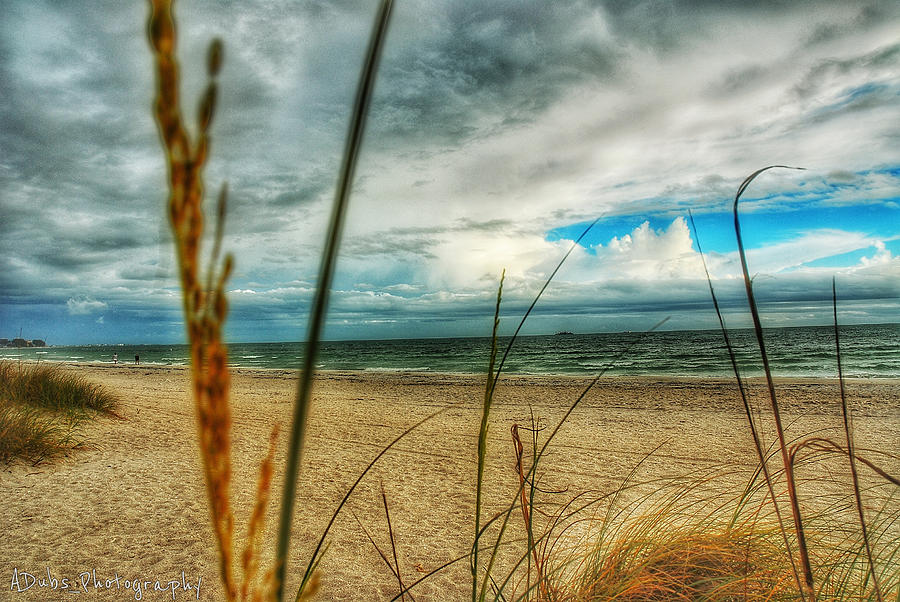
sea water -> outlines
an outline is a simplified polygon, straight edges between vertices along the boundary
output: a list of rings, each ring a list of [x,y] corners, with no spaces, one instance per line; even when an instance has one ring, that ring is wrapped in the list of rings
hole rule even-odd
[[[526,374],[597,375],[731,376],[733,372],[721,330],[636,333],[565,334],[518,337],[505,361],[504,372]],[[317,368],[328,370],[431,372],[442,373],[486,373],[491,344],[490,338],[443,338],[369,341],[334,341],[322,343],[317,356]],[[773,373],[779,377],[837,377],[837,360],[833,327],[791,327],[765,330],[765,344]],[[846,377],[900,378],[900,324],[842,326],[840,332],[842,369]],[[137,354],[142,364],[185,365],[189,362],[188,345],[123,345],[55,346],[40,348],[0,348],[0,359],[61,362],[112,363],[115,353],[120,363],[133,363]],[[303,343],[234,343],[229,345],[230,366],[269,369],[298,369],[304,350]],[[743,376],[762,375],[760,354],[753,330],[730,330],[730,335]],[[510,338],[499,338],[499,362]]]

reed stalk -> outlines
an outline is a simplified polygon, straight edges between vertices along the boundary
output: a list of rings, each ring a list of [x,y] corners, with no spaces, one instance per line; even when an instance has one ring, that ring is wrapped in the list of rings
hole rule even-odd
[[[540,594],[543,599],[549,599],[543,568],[543,563],[538,551],[534,536],[532,511],[534,486],[532,477],[530,492],[526,492],[525,486],[526,480],[523,463],[523,457],[524,449],[518,431],[518,424],[513,424],[511,431],[516,462],[516,471],[519,478],[520,504],[527,536],[527,544],[532,553]],[[531,560],[529,560],[526,581],[526,588],[530,589],[531,577]]]
[[[176,31],[171,0],[150,0],[151,9],[148,30],[156,68],[157,92],[153,107],[166,155],[169,181],[168,212],[175,241],[184,312],[191,359],[191,377],[210,512],[220,558],[220,574],[228,600],[234,600],[237,594],[232,565],[233,514],[230,503],[231,469],[231,409],[227,399],[230,381],[227,369],[227,353],[221,334],[227,308],[224,293],[224,284],[232,269],[233,261],[229,255],[216,276],[209,274],[207,282],[216,282],[214,289],[206,289],[200,284],[199,267],[200,244],[204,227],[202,204],[204,194],[203,169],[209,155],[209,130],[215,110],[217,87],[215,80],[222,62],[222,43],[216,39],[210,46],[207,69],[210,80],[198,114],[198,141],[192,144],[181,114],[179,88],[179,67],[175,57]]]
[[[497,354],[497,338],[500,321],[499,314],[502,297],[502,292],[505,275],[505,270],[502,271],[497,293],[491,339],[491,347],[482,410],[482,417],[478,436],[475,516],[475,533],[471,563],[472,585],[473,602],[476,596],[478,577],[478,542],[481,531],[481,508],[484,468],[486,459],[489,418],[495,384],[494,368]]]

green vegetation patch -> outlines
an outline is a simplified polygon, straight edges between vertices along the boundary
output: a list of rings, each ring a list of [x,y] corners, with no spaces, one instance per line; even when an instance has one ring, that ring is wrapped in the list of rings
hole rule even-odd
[[[83,422],[100,412],[114,414],[118,404],[117,398],[103,388],[59,367],[8,362],[0,362],[0,462],[9,463],[16,459],[35,464],[63,455],[69,450],[84,445],[78,429]]]

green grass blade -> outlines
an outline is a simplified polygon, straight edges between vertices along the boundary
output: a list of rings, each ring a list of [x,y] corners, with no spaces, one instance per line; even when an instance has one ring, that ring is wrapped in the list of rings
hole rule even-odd
[[[472,579],[472,599],[475,600],[478,580],[478,543],[481,531],[480,521],[483,480],[489,422],[489,417],[493,393],[496,382],[494,378],[494,369],[497,352],[497,337],[500,320],[499,315],[502,297],[503,284],[505,277],[505,270],[503,270],[497,292],[491,340],[491,348],[483,404],[482,418],[479,432],[477,452],[477,467],[475,517],[475,533],[472,557],[470,564]]]
[[[295,403],[287,459],[275,561],[276,565],[276,599],[282,599],[287,556],[303,442],[308,415],[318,346],[324,325],[332,280],[352,183],[363,138],[369,103],[374,90],[379,58],[385,41],[393,0],[382,0],[375,22],[357,90],[332,212],[319,272],[319,276],[309,322],[304,360]]]
[[[493,384],[491,390],[495,387],[506,360],[524,324],[544,292],[559,270],[580,242],[596,224],[601,220],[600,216],[584,229],[577,239],[572,244],[566,253],[561,259],[548,278],[521,319],[513,335],[507,345],[498,367],[495,373]]]
[[[783,540],[791,565],[798,589],[802,590],[800,579],[787,535],[780,509],[778,505],[772,478],[768,468],[767,460],[757,428],[755,424],[745,386],[741,377],[734,350],[712,283],[701,245],[695,222],[689,210],[689,217],[697,246],[703,266],[714,308],[717,315],[723,337],[739,390],[761,471],[766,484]]]

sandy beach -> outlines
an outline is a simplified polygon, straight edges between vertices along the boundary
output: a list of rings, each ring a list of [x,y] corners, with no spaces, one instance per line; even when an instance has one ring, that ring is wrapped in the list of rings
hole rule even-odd
[[[165,588],[178,581],[174,599],[220,600],[221,596],[186,369],[143,365],[68,365],[90,380],[102,383],[122,398],[121,419],[104,416],[82,427],[86,446],[55,462],[34,466],[17,463],[0,468],[1,600],[70,600],[71,593],[50,587],[55,580],[100,601],[139,599],[124,583],[151,583],[140,595],[143,600],[173,600],[173,591],[151,591],[156,580]],[[395,373],[323,373],[318,378],[301,475],[287,587],[294,592],[317,539],[345,491],[380,449],[412,424],[444,406],[454,405],[404,438],[368,474],[335,524],[321,569],[322,600],[387,600],[397,594],[397,583],[364,531],[385,551],[391,550],[380,494],[382,482],[389,503],[402,575],[406,583],[468,551],[472,540],[476,445],[483,390],[483,376]],[[737,390],[732,379],[602,378],[586,396],[552,444],[541,474],[542,486],[568,493],[612,491],[639,462],[638,480],[729,467],[736,488],[755,458]],[[241,551],[258,470],[273,424],[282,425],[265,549],[270,556],[274,547],[273,527],[280,495],[284,449],[296,379],[293,372],[237,370],[233,375],[234,439],[234,486],[236,549]],[[511,502],[518,485],[509,427],[530,425],[533,416],[548,433],[590,380],[579,377],[513,377],[502,378],[494,402],[486,474],[486,517]],[[858,447],[894,452],[900,443],[900,380],[852,380],[846,385],[854,414]],[[789,438],[814,433],[843,440],[837,381],[793,380],[777,383]],[[464,600],[469,584],[469,565],[463,560],[412,591],[418,600]],[[750,381],[754,404],[765,409],[764,382]],[[45,580],[46,586],[16,592],[16,575],[24,589],[27,575]]]

